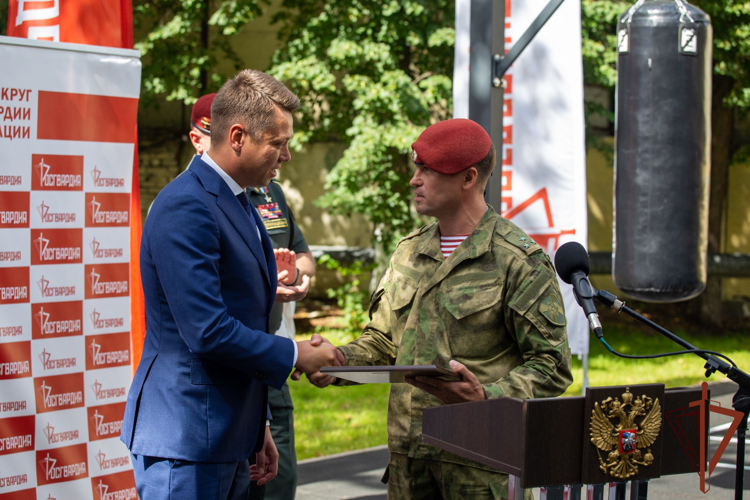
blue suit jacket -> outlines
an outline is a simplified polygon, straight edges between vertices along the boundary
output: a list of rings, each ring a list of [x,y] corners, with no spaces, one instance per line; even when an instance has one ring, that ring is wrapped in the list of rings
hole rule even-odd
[[[280,389],[292,369],[294,348],[291,340],[267,334],[269,316],[276,288],[277,271],[270,240],[258,215],[252,210],[250,216],[221,177],[197,156],[186,171],[163,189],[156,199],[144,226],[141,247],[141,275],[145,298],[147,329],[142,356],[128,396],[121,437],[133,454],[205,462],[229,462],[245,460],[262,445],[267,409],[267,384]]]

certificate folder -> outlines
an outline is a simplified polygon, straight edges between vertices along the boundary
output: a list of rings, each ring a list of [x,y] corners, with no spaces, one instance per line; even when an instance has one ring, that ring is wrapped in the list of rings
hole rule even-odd
[[[461,376],[453,370],[435,366],[436,365],[416,365],[390,366],[360,366],[326,367],[321,368],[321,373],[358,383],[404,383],[407,377],[413,378],[418,376],[431,377],[439,377],[451,381],[456,381],[461,380]]]

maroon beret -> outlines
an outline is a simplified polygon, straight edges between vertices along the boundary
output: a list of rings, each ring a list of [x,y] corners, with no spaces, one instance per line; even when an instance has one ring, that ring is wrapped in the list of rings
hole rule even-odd
[[[454,174],[465,170],[481,161],[489,153],[491,146],[491,139],[482,126],[469,119],[449,119],[432,125],[423,131],[412,146],[413,151],[412,158],[415,164],[424,165],[437,172],[444,174]]]
[[[211,93],[213,94],[208,94],[201,97],[196,101],[192,108],[191,119],[191,125],[197,128],[203,132],[210,135],[211,119],[211,106],[217,93]]]

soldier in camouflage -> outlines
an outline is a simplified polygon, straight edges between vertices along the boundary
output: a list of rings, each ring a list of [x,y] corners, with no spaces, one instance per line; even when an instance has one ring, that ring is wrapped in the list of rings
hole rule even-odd
[[[495,163],[495,149],[483,128],[470,120],[452,119],[428,127],[412,146],[416,171],[412,179],[417,213],[438,218],[400,241],[370,302],[370,321],[360,338],[339,348],[339,361],[348,365],[434,365],[449,367],[461,374],[464,379],[458,383],[422,376],[391,386],[388,414],[388,443],[391,456],[384,480],[388,482],[388,499],[507,499],[508,476],[483,465],[421,442],[422,409],[439,405],[501,397],[531,398],[559,396],[572,381],[571,358],[565,327],[566,322],[558,283],[549,257],[528,235],[484,203],[483,191]],[[319,373],[309,379],[321,388],[335,380]],[[451,243],[461,242],[451,253]]]

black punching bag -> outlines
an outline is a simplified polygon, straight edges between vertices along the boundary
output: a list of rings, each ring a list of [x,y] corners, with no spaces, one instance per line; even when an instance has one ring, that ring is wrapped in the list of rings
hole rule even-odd
[[[617,287],[636,299],[653,302],[674,302],[695,297],[703,291],[706,282],[708,201],[710,171],[710,136],[712,33],[709,15],[682,1],[640,0],[619,19],[617,69],[613,278]]]

